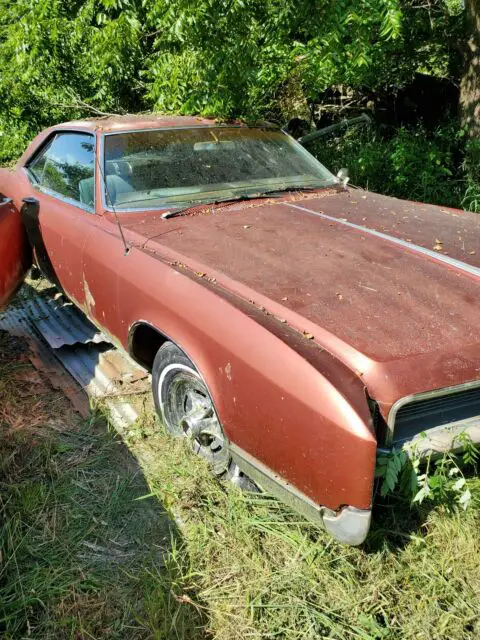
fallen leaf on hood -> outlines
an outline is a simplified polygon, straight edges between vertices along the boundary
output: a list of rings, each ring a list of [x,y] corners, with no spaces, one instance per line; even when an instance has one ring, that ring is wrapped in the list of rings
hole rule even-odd
[[[470,255],[475,255],[476,251],[474,250],[470,251],[469,252]]]
[[[203,272],[197,272],[196,275],[201,278],[205,277],[206,274]]]
[[[436,244],[443,244],[443,243],[440,239],[436,238],[435,241]]]
[[[443,248],[442,244],[435,244],[433,247],[434,250],[441,251]]]
[[[314,338],[313,334],[308,332],[305,332],[304,330],[303,334],[305,338],[310,340]]]
[[[245,229],[248,229],[252,226],[250,225],[243,225],[244,230]]]
[[[286,296],[284,297],[282,297],[281,300],[283,301],[287,301],[288,299],[288,297]]]

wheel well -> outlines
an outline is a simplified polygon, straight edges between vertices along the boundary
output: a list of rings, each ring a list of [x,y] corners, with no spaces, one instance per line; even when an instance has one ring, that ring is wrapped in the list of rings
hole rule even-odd
[[[168,338],[155,328],[147,324],[139,323],[133,327],[130,335],[129,346],[129,350],[131,357],[151,371],[157,351]]]

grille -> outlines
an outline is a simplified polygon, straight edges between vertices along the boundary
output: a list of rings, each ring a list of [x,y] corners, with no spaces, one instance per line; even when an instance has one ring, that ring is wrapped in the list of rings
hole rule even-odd
[[[475,417],[480,415],[480,387],[477,387],[451,393],[447,395],[415,401],[401,407],[396,415],[393,437],[393,443],[400,443],[412,438],[417,434],[430,429]]]

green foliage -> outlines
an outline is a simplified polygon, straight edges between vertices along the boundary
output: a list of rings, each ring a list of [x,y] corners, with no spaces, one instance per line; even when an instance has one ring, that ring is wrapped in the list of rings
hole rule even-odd
[[[428,502],[412,510],[406,500],[395,496],[376,501],[371,533],[362,547],[354,548],[338,544],[323,531],[266,494],[251,494],[220,485],[212,478],[204,461],[193,455],[185,442],[169,439],[148,412],[142,419],[142,432],[128,434],[128,444],[147,474],[152,494],[171,506],[182,525],[182,532],[194,571],[187,577],[196,581],[202,606],[208,614],[207,634],[220,640],[232,638],[281,638],[285,640],[328,638],[347,640],[432,640],[439,637],[472,640],[479,635],[478,509],[448,510],[441,506],[429,510]],[[478,485],[472,493],[478,500]]]
[[[343,136],[320,140],[308,149],[334,172],[344,166],[349,168],[352,183],[370,190],[402,198],[476,210],[480,210],[480,180],[473,170],[477,165],[471,160],[471,169],[462,160],[465,156],[465,134],[454,121],[441,126],[432,134],[428,134],[421,124],[413,128],[399,128],[389,137],[381,134],[377,131],[353,127]],[[477,194],[477,204],[475,209],[474,194]]]
[[[147,74],[150,84],[149,96],[157,108],[185,112],[199,112],[224,116],[256,116],[274,112],[277,94],[292,75],[299,76],[307,97],[312,97],[335,82],[348,82],[355,76],[358,83],[372,62],[371,50],[373,41],[378,47],[400,37],[402,15],[397,0],[341,2],[330,0],[322,3],[309,0],[288,0],[281,3],[277,0],[221,0],[203,0],[194,4],[186,0],[158,0],[149,7],[148,22],[156,34]]]
[[[342,85],[356,89],[393,91],[411,80],[416,72],[458,79],[462,62],[457,51],[463,25],[462,0],[440,0],[432,5],[409,0],[213,0],[78,0],[0,0],[0,164],[13,161],[38,131],[56,122],[105,113],[147,110],[251,119],[265,117],[284,123],[290,116],[308,112],[309,107],[327,87]],[[480,210],[479,152],[473,144],[466,155],[462,132],[455,123],[445,125],[429,137],[420,125],[414,130],[400,129],[392,135],[349,132],[346,136],[318,143],[313,151],[332,169],[348,165],[354,183],[395,196]]]
[[[142,4],[133,0],[14,0],[0,0],[0,163],[19,155],[28,141],[41,129],[56,122],[88,114],[84,102],[90,103],[98,110],[119,111],[140,106],[142,86],[137,79],[139,67],[143,59],[141,29],[143,15]]]
[[[456,444],[461,450],[460,455],[447,452],[440,455],[429,453],[426,458],[420,457],[416,448],[394,450],[390,453],[381,455],[377,460],[376,476],[380,481],[380,493],[382,497],[397,490],[407,497],[413,504],[421,503],[425,500],[448,505],[455,504],[465,510],[469,507],[472,501],[472,494],[470,484],[464,473],[465,468],[476,468],[480,452],[478,448],[464,431],[456,439]]]
[[[404,450],[393,450],[391,454],[380,455],[377,460],[376,477],[381,479],[380,494],[384,497],[395,490],[399,486],[402,492],[411,497],[415,492],[418,486],[418,478],[416,470],[410,462],[408,455]]]
[[[467,143],[463,167],[466,176],[467,186],[462,202],[462,206],[466,209],[471,210],[476,212],[480,212],[480,140],[474,138]]]
[[[0,419],[0,634],[3,640],[16,640],[29,637],[46,639],[88,638],[172,640],[178,638],[191,640],[204,638],[202,612],[193,606],[189,560],[175,527],[159,504],[152,499],[141,499],[149,490],[139,466],[97,412],[84,421],[74,412],[61,392],[55,392],[19,355],[28,346],[0,331],[0,396],[2,400]]]
[[[194,3],[187,0],[0,0],[0,162],[16,157],[26,142],[40,129],[57,121],[103,112],[148,109],[182,113],[200,113],[224,117],[268,117],[283,121],[286,115],[281,99],[293,81],[297,87],[301,102],[314,100],[328,87],[341,84],[374,89],[404,85],[418,70],[448,78],[459,70],[453,43],[459,38],[463,20],[460,0],[440,0],[432,6],[412,0],[201,0]]]

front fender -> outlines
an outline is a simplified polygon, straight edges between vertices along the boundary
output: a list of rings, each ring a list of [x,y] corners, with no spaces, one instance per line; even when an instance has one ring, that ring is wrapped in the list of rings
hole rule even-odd
[[[375,463],[376,443],[364,388],[360,380],[315,343],[274,317],[205,280],[203,276],[166,263],[143,251],[132,249],[119,274],[119,308],[125,332],[121,339],[124,346],[128,345],[128,329],[141,319],[156,327],[181,347],[201,372],[213,398],[219,417],[231,442],[293,485],[317,504],[336,510],[346,504],[361,510],[370,508]]]

